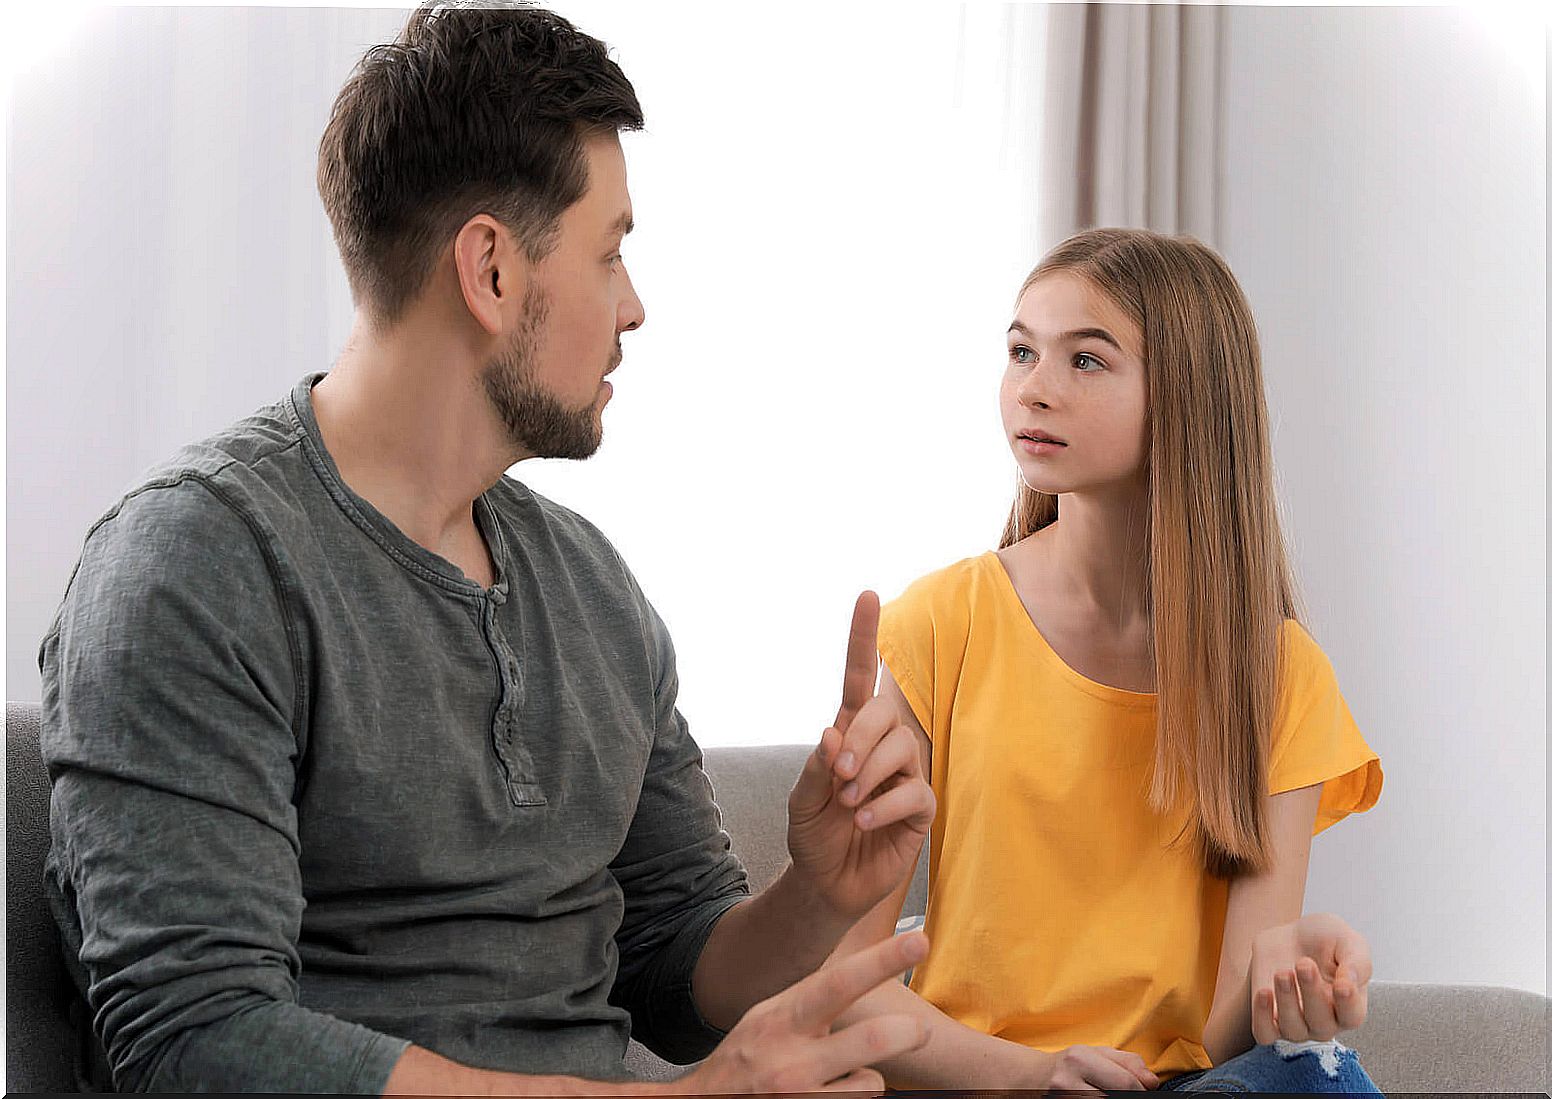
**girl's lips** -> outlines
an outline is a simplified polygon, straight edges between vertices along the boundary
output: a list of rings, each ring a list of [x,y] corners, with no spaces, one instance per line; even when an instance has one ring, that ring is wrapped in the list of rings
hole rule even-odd
[[[1048,440],[1040,440],[1021,435],[1017,441],[1021,449],[1036,455],[1049,455],[1054,454],[1066,448],[1066,444]]]
[[[1030,453],[1037,454],[1052,454],[1066,447],[1066,443],[1041,431],[1025,431],[1018,434],[1016,441],[1020,447]]]

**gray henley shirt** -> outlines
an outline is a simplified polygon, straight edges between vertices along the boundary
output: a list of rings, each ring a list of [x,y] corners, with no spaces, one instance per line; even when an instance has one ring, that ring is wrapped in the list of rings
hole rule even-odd
[[[630,1033],[672,1060],[703,1057],[719,1035],[695,1011],[689,975],[716,920],[749,892],[676,699],[675,657],[667,631],[609,542],[588,522],[507,477],[476,500],[475,515],[499,572],[488,590],[410,539],[342,481],[312,417],[309,376],[285,399],[160,465],[93,527],[39,660],[43,671],[43,751],[53,782],[48,891],[119,1088],[140,1090],[379,1091],[408,1041],[475,1067],[619,1079]]]

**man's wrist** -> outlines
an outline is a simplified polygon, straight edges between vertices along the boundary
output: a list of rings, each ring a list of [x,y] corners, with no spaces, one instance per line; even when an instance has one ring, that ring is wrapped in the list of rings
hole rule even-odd
[[[774,893],[782,908],[802,920],[802,926],[814,930],[821,938],[833,938],[832,949],[851,927],[859,916],[840,911],[831,901],[827,893],[812,876],[808,875],[794,864],[790,863],[768,891]]]

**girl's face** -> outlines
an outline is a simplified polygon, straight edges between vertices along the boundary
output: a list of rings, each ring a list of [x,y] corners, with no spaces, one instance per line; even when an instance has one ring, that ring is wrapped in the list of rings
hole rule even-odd
[[[1005,432],[1026,484],[1037,491],[1053,494],[1144,486],[1147,450],[1146,419],[1147,394],[1141,331],[1122,308],[1080,276],[1055,271],[1038,279],[1020,298],[1007,337],[1008,359],[999,399]]]

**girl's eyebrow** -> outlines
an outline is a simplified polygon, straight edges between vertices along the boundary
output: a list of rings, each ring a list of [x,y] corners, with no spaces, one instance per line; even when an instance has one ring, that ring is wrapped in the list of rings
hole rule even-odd
[[[1090,338],[1097,339],[1110,345],[1118,351],[1123,351],[1116,338],[1105,329],[1094,327],[1072,330],[1057,337],[1058,342],[1074,342],[1081,339]],[[1009,332],[1017,331],[1027,338],[1034,338],[1034,333],[1020,321],[1014,320],[1010,326]]]

